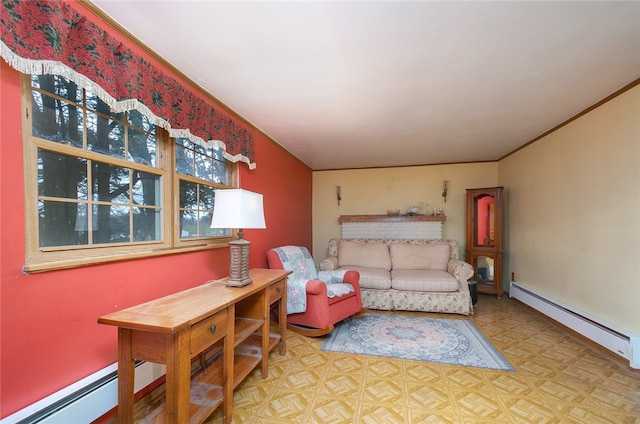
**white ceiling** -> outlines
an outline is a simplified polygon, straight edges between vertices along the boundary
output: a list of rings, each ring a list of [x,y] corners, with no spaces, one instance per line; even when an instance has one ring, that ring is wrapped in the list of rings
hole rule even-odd
[[[166,60],[315,170],[415,165],[497,160],[640,77],[640,2],[596,1],[579,2],[519,1],[409,1],[136,1],[92,0],[100,8]]]

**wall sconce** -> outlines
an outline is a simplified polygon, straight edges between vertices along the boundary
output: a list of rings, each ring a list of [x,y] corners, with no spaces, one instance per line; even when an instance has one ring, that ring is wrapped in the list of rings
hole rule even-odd
[[[448,190],[448,180],[444,180],[443,182],[442,191],[442,196],[444,200],[444,203],[446,203]]]
[[[336,186],[336,194],[338,205],[339,206],[342,199],[341,194],[341,186]]]

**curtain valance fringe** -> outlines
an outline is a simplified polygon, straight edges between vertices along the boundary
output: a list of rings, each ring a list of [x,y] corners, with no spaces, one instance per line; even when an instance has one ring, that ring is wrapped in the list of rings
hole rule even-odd
[[[145,116],[154,124],[168,131],[169,135],[176,138],[186,138],[199,145],[207,148],[216,147],[222,149],[224,158],[232,162],[245,162],[251,169],[255,169],[256,164],[243,154],[230,154],[224,141],[218,140],[205,140],[198,136],[191,133],[189,129],[172,128],[168,121],[156,115],[144,104],[136,99],[118,100],[111,96],[107,91],[90,79],[61,62],[49,60],[26,59],[16,54],[0,39],[0,56],[13,68],[22,73],[32,75],[43,74],[60,76],[69,79],[81,87],[95,94],[115,112],[123,112],[131,110],[136,110]]]

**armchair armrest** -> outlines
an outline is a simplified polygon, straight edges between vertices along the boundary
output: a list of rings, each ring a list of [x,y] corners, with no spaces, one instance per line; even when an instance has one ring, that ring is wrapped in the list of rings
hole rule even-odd
[[[306,290],[307,294],[312,295],[320,295],[327,296],[327,290],[326,283],[320,280],[309,280],[306,285]],[[358,294],[360,292],[359,281],[360,276],[358,271],[350,270],[345,273],[342,283],[351,285]]]
[[[353,286],[355,290],[359,292],[360,290],[359,284],[360,276],[359,272],[354,270],[350,270],[345,273],[343,280],[343,283],[352,285]]]
[[[338,258],[335,256],[329,256],[322,261],[319,266],[321,271],[330,271],[337,270],[338,268]]]
[[[472,277],[474,273],[473,267],[468,263],[461,260],[455,259],[450,259],[447,267],[447,271],[457,279],[459,283],[467,283],[468,279]]]
[[[306,285],[306,292],[308,295],[321,296],[325,298],[327,297],[327,289],[326,285],[323,281],[319,280],[309,280]]]
[[[360,276],[359,272],[354,270],[350,270],[345,273],[343,280],[344,283],[352,285],[355,291],[356,296],[360,305],[362,300],[360,288],[359,284]]]

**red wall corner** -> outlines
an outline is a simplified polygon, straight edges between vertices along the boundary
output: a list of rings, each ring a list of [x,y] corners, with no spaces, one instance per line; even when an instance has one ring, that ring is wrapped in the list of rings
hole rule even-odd
[[[192,287],[228,275],[229,261],[229,248],[223,248],[32,274],[23,274],[25,242],[21,119],[20,74],[0,59],[0,377],[0,419],[5,417],[115,362],[117,358],[116,328],[97,324],[98,317],[107,313]],[[246,238],[251,242],[250,267],[266,267],[265,253],[269,248],[285,244],[311,245],[311,206],[312,174],[309,168],[265,136],[248,126],[254,133],[257,168],[250,171],[245,163],[240,164],[241,187],[263,194],[267,228],[263,230],[246,230]]]

